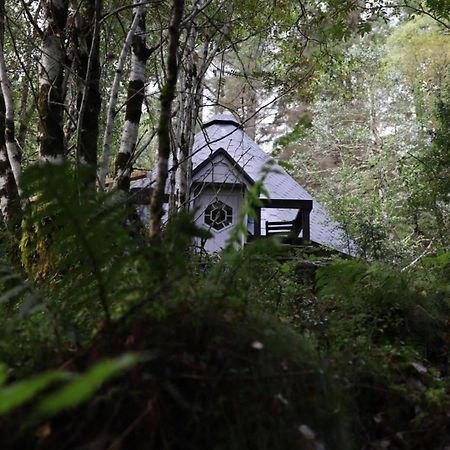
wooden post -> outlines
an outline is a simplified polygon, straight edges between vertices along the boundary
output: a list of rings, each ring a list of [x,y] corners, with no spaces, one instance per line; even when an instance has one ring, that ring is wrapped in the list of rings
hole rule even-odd
[[[256,239],[261,237],[261,208],[259,207],[257,207],[255,211],[256,212],[256,216],[254,224],[254,236]]]
[[[310,210],[306,209],[302,209],[302,226],[303,234],[302,236],[304,241],[309,241],[310,239]]]

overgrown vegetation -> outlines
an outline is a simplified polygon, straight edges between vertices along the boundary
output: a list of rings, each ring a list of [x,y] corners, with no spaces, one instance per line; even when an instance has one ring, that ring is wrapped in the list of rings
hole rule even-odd
[[[450,155],[449,0],[408,1],[398,5],[388,1],[314,0],[180,0],[143,2],[44,0],[39,2],[0,0],[0,450],[280,449],[331,450],[371,449],[450,450],[450,236],[449,171]],[[238,116],[246,133],[262,145],[274,145],[274,156],[322,201],[361,251],[352,259],[309,244],[289,251],[275,239],[256,240],[241,248],[248,220],[268,194],[263,183],[273,167],[269,163],[247,193],[226,247],[219,255],[206,255],[191,247],[194,239],[207,240],[209,233],[195,226],[190,206],[195,132],[212,109]],[[137,195],[129,190],[137,166],[147,170],[156,165],[153,182]],[[142,209],[152,196],[152,232],[138,217],[133,200]],[[160,224],[167,203],[168,223]]]
[[[0,435],[3,448],[146,448],[333,448],[443,448],[449,444],[448,416],[450,409],[448,360],[450,348],[448,274],[450,263],[448,254],[425,258],[404,274],[386,266],[342,259],[325,260],[314,252],[289,257],[275,241],[259,241],[240,251],[228,249],[219,260],[206,260],[187,251],[192,237],[200,232],[190,225],[189,216],[174,217],[160,246],[149,245],[137,226],[124,225],[130,212],[115,196],[82,196],[74,182],[76,172],[49,167],[30,170],[25,176],[33,199],[25,219],[28,231],[21,247],[29,277],[13,271],[3,260],[2,278],[0,359],[3,363],[0,393]],[[316,261],[321,260],[323,266],[315,270]]]
[[[356,36],[341,45],[334,65],[321,73],[318,78],[316,95],[290,132],[278,139],[276,149],[282,159],[287,159],[291,171],[322,200],[357,242],[366,257],[405,266],[424,252],[429,253],[449,248],[449,154],[449,83],[450,45],[445,27],[428,17],[420,16],[406,20],[400,20],[397,26],[379,21],[372,21],[372,31],[362,37]]]

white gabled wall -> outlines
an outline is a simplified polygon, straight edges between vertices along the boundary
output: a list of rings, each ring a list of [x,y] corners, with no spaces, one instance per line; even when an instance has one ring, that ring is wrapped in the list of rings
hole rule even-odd
[[[240,172],[223,154],[219,153],[207,164],[202,168],[194,173],[192,180],[193,183],[235,184],[237,185],[244,184],[248,189],[249,185]]]
[[[250,187],[242,174],[223,153],[218,153],[203,167],[194,173],[192,180],[198,186],[193,191],[193,208],[196,225],[209,230],[213,236],[206,243],[202,243],[197,240],[196,245],[202,245],[204,249],[210,253],[218,252],[226,246],[231,231],[236,224],[238,216],[244,200],[244,194],[243,190]],[[205,224],[205,209],[217,199],[221,201],[233,209],[233,221],[231,225],[221,230],[217,230],[211,229],[209,225]]]
[[[231,231],[236,224],[239,211],[242,206],[244,195],[239,185],[228,187],[207,186],[202,188],[200,193],[195,197],[193,202],[195,215],[194,215],[196,225],[202,228],[207,229],[211,232],[212,237],[203,244],[197,239],[195,243],[197,246],[201,246],[209,253],[218,252],[226,246]],[[228,226],[221,230],[215,230],[205,223],[205,210],[210,204],[218,199],[233,209],[233,214],[232,223]]]

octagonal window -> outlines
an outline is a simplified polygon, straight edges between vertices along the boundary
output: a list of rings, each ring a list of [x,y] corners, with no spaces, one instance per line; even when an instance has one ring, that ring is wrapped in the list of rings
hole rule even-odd
[[[204,222],[212,228],[219,231],[232,224],[233,218],[233,208],[219,200],[215,200],[205,209]]]

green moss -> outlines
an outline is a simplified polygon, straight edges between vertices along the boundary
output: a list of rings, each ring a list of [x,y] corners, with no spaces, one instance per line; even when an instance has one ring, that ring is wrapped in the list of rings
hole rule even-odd
[[[19,245],[20,259],[23,268],[28,275],[32,280],[37,281],[45,279],[48,275],[52,266],[55,262],[56,255],[51,251],[51,238],[44,232],[45,228],[45,223],[37,223],[35,220],[25,219],[22,222],[22,233]]]

